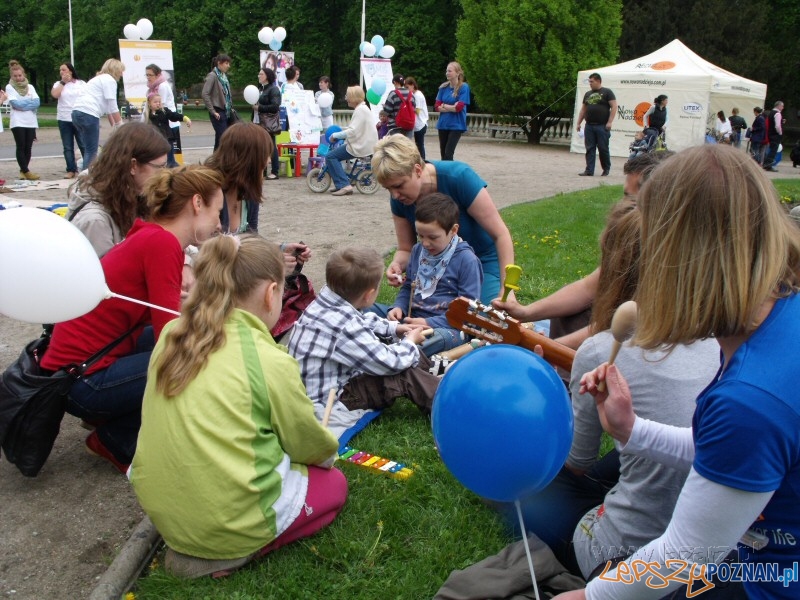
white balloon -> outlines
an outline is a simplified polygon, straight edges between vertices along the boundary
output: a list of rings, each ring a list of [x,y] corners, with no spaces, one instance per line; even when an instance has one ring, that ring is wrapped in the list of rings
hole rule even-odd
[[[393,57],[395,53],[395,48],[390,45],[386,45],[380,50],[379,56],[383,58],[389,59]]]
[[[258,36],[259,41],[263,44],[268,45],[272,40],[274,36],[274,33],[271,27],[264,27],[259,31]]]
[[[328,92],[329,93],[323,93],[318,97],[317,101],[319,108],[327,108],[332,106],[334,97],[333,94]]]
[[[274,30],[274,37],[277,41],[282,42],[285,40],[287,33],[284,27],[279,27]]]
[[[244,88],[243,94],[245,99],[247,103],[252,105],[257,103],[259,98],[260,93],[258,88],[254,85],[249,85]]]
[[[109,294],[100,262],[91,244],[81,231],[65,219],[49,211],[35,208],[14,208],[0,212],[0,312],[12,318],[33,323],[53,323],[73,319],[90,311]]]
[[[376,50],[375,46],[371,43],[367,41],[364,45],[363,52],[366,57],[371,57],[375,55]]]
[[[141,33],[137,26],[133,24],[126,24],[123,30],[123,33],[126,39],[131,40],[137,40],[141,39]]]
[[[141,18],[137,23],[136,26],[139,30],[141,34],[142,39],[146,40],[152,35],[153,31],[153,25],[151,21],[145,18]]]

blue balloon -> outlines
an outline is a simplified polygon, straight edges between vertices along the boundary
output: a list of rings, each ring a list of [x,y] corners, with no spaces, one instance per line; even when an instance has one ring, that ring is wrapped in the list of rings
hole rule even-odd
[[[572,443],[573,419],[571,404],[565,386],[552,367],[534,353],[520,347],[501,344],[488,346],[474,351],[455,363],[445,375],[435,395],[432,416],[433,435],[442,460],[453,475],[466,487],[482,497],[501,502],[509,502],[540,491],[551,482],[563,465]]]
[[[325,139],[329,145],[333,142],[332,141],[330,137],[333,133],[342,131],[341,127],[337,125],[330,125],[325,131]]]
[[[277,40],[273,38],[270,42],[269,46],[273,51],[277,51],[281,49],[282,45],[282,42]]]
[[[371,39],[371,43],[375,46],[375,56],[379,55],[380,51],[384,46],[384,40],[381,35],[376,35]]]
[[[375,78],[372,82],[370,89],[378,95],[382,96],[386,89],[386,84],[385,80],[379,78]]]

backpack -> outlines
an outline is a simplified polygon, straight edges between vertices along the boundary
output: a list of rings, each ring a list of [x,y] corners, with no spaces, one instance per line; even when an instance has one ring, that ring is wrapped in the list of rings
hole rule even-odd
[[[413,95],[409,90],[405,98],[399,91],[395,90],[395,91],[401,99],[401,103],[395,118],[395,122],[396,126],[407,131],[414,129],[416,118],[415,108],[413,102]]]

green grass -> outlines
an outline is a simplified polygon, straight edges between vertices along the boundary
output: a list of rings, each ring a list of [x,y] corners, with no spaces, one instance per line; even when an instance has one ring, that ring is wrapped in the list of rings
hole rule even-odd
[[[137,585],[136,598],[214,599],[287,598],[414,599],[432,597],[453,569],[463,568],[501,550],[512,538],[497,515],[451,476],[435,451],[429,420],[409,403],[401,400],[353,440],[353,447],[409,464],[415,473],[408,481],[397,481],[346,463],[341,467],[348,479],[350,494],[344,510],[332,525],[313,537],[291,545],[225,579],[184,581],[168,576],[158,564]],[[593,270],[597,262],[597,240],[609,205],[621,197],[621,186],[605,186],[592,190],[559,196],[506,209],[502,213],[516,243],[517,262],[524,268],[521,297],[527,302]],[[396,290],[385,285],[378,300],[390,303]]]

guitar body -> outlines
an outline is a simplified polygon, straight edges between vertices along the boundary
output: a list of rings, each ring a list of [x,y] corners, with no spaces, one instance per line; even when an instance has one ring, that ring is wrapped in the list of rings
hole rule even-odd
[[[519,321],[492,307],[464,297],[460,297],[452,301],[446,313],[447,320],[450,325],[470,335],[491,343],[503,343],[521,346],[533,352],[536,345],[542,346],[545,359],[552,365],[571,372],[575,351],[541,334],[526,328]]]

